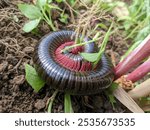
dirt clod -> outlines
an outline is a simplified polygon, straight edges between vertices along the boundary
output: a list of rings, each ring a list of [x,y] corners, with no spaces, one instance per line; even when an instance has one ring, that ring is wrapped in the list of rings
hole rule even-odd
[[[19,0],[15,1],[1,0],[4,3],[0,3],[0,112],[36,112],[34,113],[42,112],[46,112],[46,104],[47,98],[52,96],[53,92],[50,87],[45,85],[38,93],[34,93],[33,89],[31,87],[25,80],[25,72],[24,65],[25,63],[29,64],[33,66],[33,61],[32,59],[35,47],[42,37],[48,33],[51,33],[49,26],[45,22],[41,22],[40,25],[38,34],[35,35],[31,33],[27,33],[23,32],[22,27],[28,21],[21,13],[17,8],[17,4],[24,2],[30,3],[33,0]],[[104,93],[96,96],[94,95],[89,96],[86,105],[83,102],[83,96],[72,96],[72,101],[74,112],[122,112],[122,108],[124,110],[120,104],[118,106],[119,109],[114,110],[108,99]],[[53,112],[64,112],[64,94],[60,93],[61,96],[58,96],[54,102],[53,107]],[[120,56],[122,52],[122,47],[125,45],[120,45],[120,40],[117,42],[118,39],[113,39],[108,49],[113,50],[117,56]],[[66,29],[70,25],[59,24],[59,21],[56,17],[55,21],[60,30],[61,28]],[[117,57],[118,60],[121,57]]]
[[[13,84],[19,85],[24,83],[25,79],[25,76],[23,75],[18,75],[20,76],[16,76],[13,80]]]
[[[0,72],[4,71],[8,65],[8,63],[9,62],[5,61],[4,62],[0,64]]]
[[[38,109],[39,110],[43,109],[44,108],[45,108],[46,103],[42,100],[38,100],[34,105],[34,107]]]
[[[34,52],[34,48],[32,47],[25,47],[23,50],[23,52],[27,54],[32,53]]]

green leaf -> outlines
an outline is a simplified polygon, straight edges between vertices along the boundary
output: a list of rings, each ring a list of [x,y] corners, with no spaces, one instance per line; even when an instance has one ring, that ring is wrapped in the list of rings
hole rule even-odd
[[[48,3],[52,3],[53,0],[47,0]]]
[[[142,42],[146,37],[146,35],[147,37],[149,33],[150,35],[150,26],[149,25],[145,26],[145,27],[138,31],[138,33],[134,39],[135,42],[131,45],[124,55],[121,57],[121,61],[131,52],[140,44],[142,43]]]
[[[108,28],[105,24],[101,23],[100,23],[97,25],[103,29],[108,29]]]
[[[70,95],[66,93],[65,95],[65,99],[64,103],[65,113],[73,113],[72,105],[71,100],[71,99]]]
[[[115,109],[115,105],[114,105],[116,102],[114,95],[110,94],[108,95],[109,99],[109,100],[113,108],[114,109]]]
[[[59,18],[60,21],[66,24],[68,23],[68,16],[69,18],[68,14],[64,14],[64,12],[62,12],[60,16],[62,18]]]
[[[75,0],[70,0],[68,1],[71,6],[73,6],[75,2]]]
[[[119,20],[116,21],[121,21],[125,20],[132,21],[132,18],[129,16],[123,16],[117,19]]]
[[[26,78],[27,82],[31,85],[33,89],[37,92],[45,85],[45,81],[42,80],[38,75],[35,69],[31,66],[27,64],[25,66]]]
[[[65,0],[54,0],[59,3],[60,3],[64,1]]]
[[[62,11],[62,9],[57,6],[47,4],[46,6],[51,10],[52,9],[56,9]]]
[[[42,17],[42,15],[39,8],[33,5],[25,4],[19,4],[18,7],[23,14],[28,18],[32,20],[34,19],[38,19],[38,18]]]
[[[40,7],[42,7],[46,5],[47,4],[47,0],[37,0],[37,3],[36,4]]]
[[[52,106],[58,92],[58,90],[55,90],[55,91],[51,97],[49,98],[48,105],[48,113],[51,113],[52,111]]]
[[[118,88],[118,84],[114,82],[112,84],[108,89],[111,93]]]
[[[37,27],[41,19],[40,17],[39,19],[37,19],[30,21],[24,25],[23,30],[28,33],[29,32],[30,32]]]
[[[98,53],[98,57],[94,64],[94,66],[97,65],[97,64],[101,58],[102,54],[104,53],[106,46],[108,42],[111,31],[112,27],[113,27],[113,23],[112,22],[108,30],[105,35],[101,45],[100,49]]]
[[[96,61],[98,57],[98,53],[80,53],[81,56],[86,60],[90,62],[95,62]]]
[[[150,22],[149,25],[146,26],[139,31],[135,39],[135,41],[144,40],[146,37],[146,35],[147,37],[149,33],[150,35]]]
[[[123,25],[126,31],[127,30],[128,30],[132,27],[133,23],[132,22],[127,20],[128,21],[125,21]]]
[[[113,91],[117,89],[118,85],[117,83],[113,82],[112,84],[105,92],[108,97],[110,102],[113,107],[113,109],[115,109],[115,105],[114,105],[116,102],[115,98],[113,94]]]

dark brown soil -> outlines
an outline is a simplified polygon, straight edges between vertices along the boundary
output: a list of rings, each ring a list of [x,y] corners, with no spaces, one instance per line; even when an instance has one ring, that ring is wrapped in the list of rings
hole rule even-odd
[[[27,20],[22,14],[18,11],[17,6],[10,2],[4,4],[0,4],[0,112],[47,112],[46,104],[49,97],[50,98],[54,90],[51,90],[50,87],[46,86],[38,93],[35,93],[31,87],[25,80],[25,75],[24,64],[27,63],[33,65],[32,57],[34,50],[35,45],[36,45],[41,37],[50,31],[46,24],[41,25],[41,29],[39,29],[39,35],[37,36],[33,34],[27,34],[22,31],[22,27]],[[114,105],[116,105],[114,110],[113,108],[104,92],[98,95],[86,96],[72,96],[72,99],[74,112],[124,112],[126,109],[118,102]],[[121,45],[119,38],[113,38],[108,48],[108,53],[111,54],[113,49],[113,53],[117,59],[119,59],[123,52],[122,50],[126,50],[126,46],[123,42]],[[53,112],[63,112],[64,94],[60,92],[57,96],[53,106]]]

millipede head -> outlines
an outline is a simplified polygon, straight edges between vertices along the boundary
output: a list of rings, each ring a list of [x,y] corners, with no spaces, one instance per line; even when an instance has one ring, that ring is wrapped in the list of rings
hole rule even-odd
[[[34,62],[36,66],[36,69],[39,75],[51,86],[56,89],[76,95],[86,95],[98,93],[102,90],[109,87],[111,84],[114,78],[113,70],[112,69],[112,65],[108,57],[104,54],[103,53],[102,57],[97,66],[93,71],[92,67],[92,63],[85,60],[83,58],[80,54],[80,52],[92,53],[97,52],[97,45],[93,43],[90,43],[83,46],[79,46],[63,52],[62,51],[64,48],[74,44],[75,36],[74,32],[72,31],[57,31],[59,32],[54,32],[50,34],[49,34],[42,38],[35,51],[34,58]],[[89,40],[88,38],[84,38],[84,42],[85,42]]]

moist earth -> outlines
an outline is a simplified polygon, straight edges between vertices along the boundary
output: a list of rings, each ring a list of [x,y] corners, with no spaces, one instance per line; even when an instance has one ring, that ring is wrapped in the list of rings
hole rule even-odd
[[[33,65],[32,57],[34,52],[34,49],[41,37],[50,32],[51,31],[45,23],[41,23],[38,34],[28,33],[23,33],[22,28],[24,24],[27,20],[19,11],[16,4],[21,2],[18,0],[15,2],[0,0],[0,112],[18,113],[23,112],[25,113],[30,112],[38,113],[41,112],[47,112],[47,101],[52,95],[54,91],[49,86],[45,85],[40,92],[36,93],[33,90],[30,85],[26,82],[25,77],[25,69],[24,65],[27,64]],[[104,92],[96,95],[86,96],[72,96],[72,101],[74,112],[125,112],[126,109],[118,100],[116,104],[114,109],[108,98]],[[108,55],[113,53],[116,63],[120,57],[125,51],[127,48],[127,46],[119,41],[123,40],[118,37],[112,37],[107,50]],[[63,102],[64,104],[64,93],[59,93],[56,98],[53,105],[53,112],[63,112],[64,107]],[[25,3],[30,1],[24,0]]]

